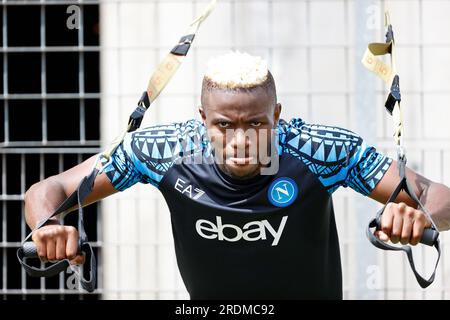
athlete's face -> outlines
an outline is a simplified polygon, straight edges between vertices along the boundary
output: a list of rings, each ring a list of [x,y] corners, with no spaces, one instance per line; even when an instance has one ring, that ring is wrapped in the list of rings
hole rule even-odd
[[[203,97],[203,105],[199,110],[208,132],[209,137],[215,151],[216,161],[220,168],[234,178],[243,179],[252,177],[260,173],[261,163],[261,153],[267,154],[270,142],[270,136],[278,121],[282,105],[274,103],[274,98],[267,93],[263,88],[256,88],[248,91],[241,91],[213,90],[206,93]]]

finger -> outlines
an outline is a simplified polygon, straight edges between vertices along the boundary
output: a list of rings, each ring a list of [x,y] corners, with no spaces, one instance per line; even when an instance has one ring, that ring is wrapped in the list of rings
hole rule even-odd
[[[66,244],[66,255],[70,261],[71,260],[73,259],[77,256],[78,246],[78,237],[72,236],[69,235]]]
[[[48,261],[47,256],[47,246],[46,242],[44,242],[40,241],[36,243],[37,252],[38,256],[42,262],[46,262]]]
[[[420,241],[423,235],[424,230],[427,226],[431,226],[431,223],[424,217],[420,216],[415,219],[413,227],[411,241],[410,240],[411,245],[417,245]]]
[[[376,231],[375,234],[380,240],[385,242],[389,241],[389,236],[385,233],[383,231],[379,230],[380,231]]]
[[[83,255],[77,255],[75,258],[70,261],[70,264],[75,265],[80,265],[84,264],[85,260],[85,256]]]
[[[47,259],[48,261],[52,261],[56,260],[56,245],[55,241],[56,240],[50,239],[46,242],[47,246]]]
[[[405,213],[403,217],[403,222],[402,227],[401,238],[400,240],[401,244],[405,245],[409,243],[411,238],[411,233],[412,233],[415,211],[415,209],[411,208],[407,208]]]
[[[403,217],[398,213],[400,212],[396,212],[394,215],[393,221],[393,225],[390,240],[394,243],[398,243],[400,239],[402,231],[403,219]]]
[[[393,203],[388,203],[381,217],[381,229],[383,232],[385,234],[390,238],[392,230],[394,213],[393,215],[393,207],[394,207]]]
[[[421,220],[422,220],[422,217],[424,222],[424,227],[427,228],[431,227],[432,225],[431,221],[429,220],[427,216],[424,213],[420,215],[421,216],[416,219]]]
[[[62,260],[66,258],[66,239],[62,237],[61,237],[57,239],[56,248],[56,260]]]
[[[34,232],[32,236],[32,240],[33,240],[36,246],[37,254],[41,261],[45,262],[47,261],[46,244],[46,243],[42,237],[41,233],[39,231]]]

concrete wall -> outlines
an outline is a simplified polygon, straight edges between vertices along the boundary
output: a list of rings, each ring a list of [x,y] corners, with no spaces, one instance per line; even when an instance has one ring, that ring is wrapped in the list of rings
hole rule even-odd
[[[366,72],[360,63],[365,43],[384,39],[382,15],[385,7],[390,9],[398,46],[398,62],[406,121],[406,143],[410,166],[430,178],[450,185],[450,149],[450,135],[448,109],[450,98],[450,37],[446,31],[450,29],[450,2],[411,0],[405,1],[299,0],[219,0],[218,6],[203,26],[187,59],[159,99],[152,106],[143,125],[180,121],[197,116],[202,75],[209,57],[236,49],[263,56],[268,61],[277,83],[284,118],[301,117],[307,121],[346,127],[357,132],[381,151],[394,157],[391,120],[383,108],[385,93],[382,82]],[[102,140],[110,142],[123,127],[157,64],[178,40],[193,17],[201,11],[207,1],[138,1],[112,0],[101,3],[101,22]],[[104,270],[105,298],[154,299],[188,298],[175,261],[169,214],[163,198],[151,185],[140,185],[103,201],[104,237]],[[380,205],[349,190],[340,190],[335,193],[335,207],[341,242],[345,299],[370,298],[380,299],[403,298],[448,298],[449,259],[445,253],[435,283],[425,292],[417,285],[404,256],[398,253],[385,253],[371,246],[364,236],[364,226]],[[430,248],[414,250],[417,261],[429,271],[435,257]],[[445,251],[446,235],[442,235]]]

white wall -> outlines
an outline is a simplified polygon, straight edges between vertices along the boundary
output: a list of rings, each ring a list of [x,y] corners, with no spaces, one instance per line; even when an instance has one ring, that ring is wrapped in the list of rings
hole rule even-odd
[[[260,55],[268,60],[278,86],[279,99],[283,104],[283,118],[302,117],[307,121],[341,126],[358,131],[355,79],[364,71],[358,62],[362,52],[354,45],[362,31],[356,29],[355,19],[361,14],[369,15],[357,7],[354,0],[289,0],[219,0],[219,4],[199,32],[193,48],[179,71],[148,113],[144,126],[196,117],[202,75],[209,57],[237,49]],[[397,0],[393,1],[368,1],[371,10],[378,10],[380,19],[385,6],[390,8],[398,46],[398,62],[406,121],[406,142],[410,166],[430,178],[450,185],[450,170],[444,166],[450,162],[450,135],[448,109],[450,98],[450,37],[446,31],[450,29],[450,1]],[[106,145],[122,129],[158,62],[176,43],[193,17],[201,11],[207,1],[182,0],[122,1],[112,0],[101,3],[101,29],[102,139]],[[176,266],[168,211],[161,195],[151,186],[139,185],[103,202],[104,236],[104,270],[105,298],[154,299],[188,298]],[[384,253],[373,247],[363,237],[364,231],[354,209],[357,204],[372,202],[348,190],[339,190],[335,197],[335,208],[341,240],[345,298],[448,298],[449,256],[444,254],[435,284],[425,292],[420,289],[407,266],[406,258],[398,253]],[[390,118],[383,109],[385,93],[381,82],[374,77],[374,87],[365,88],[379,101],[374,101],[376,127],[373,136],[364,137],[383,151],[394,157]],[[428,271],[434,257],[427,248],[425,255],[421,249],[415,251],[418,262],[425,262]],[[359,252],[378,256],[372,270],[360,262]],[[370,280],[374,269],[380,285],[374,289],[360,284]],[[373,29],[373,36],[363,40],[367,42],[383,39],[384,29]],[[366,280],[355,274],[367,274]]]

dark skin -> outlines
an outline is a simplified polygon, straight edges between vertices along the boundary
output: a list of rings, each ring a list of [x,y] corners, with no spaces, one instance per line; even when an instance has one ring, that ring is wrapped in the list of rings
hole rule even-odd
[[[96,156],[93,156],[76,166],[64,172],[41,181],[31,186],[27,191],[25,195],[25,217],[28,225],[32,230],[42,220],[51,214],[71,193],[75,191],[82,178],[89,174],[95,162]],[[61,226],[56,218],[52,218],[49,224],[36,231],[31,238],[36,244],[38,254],[42,261],[61,260],[67,258],[71,260],[75,265],[83,262],[85,258],[76,255],[78,242],[78,230],[71,226]],[[92,193],[88,195],[84,205],[88,205],[115,193],[118,192],[112,185],[106,174],[100,174],[95,180]]]
[[[203,105],[198,109],[215,148],[221,148],[228,161],[218,166],[226,173],[238,179],[245,179],[259,174],[262,165],[258,163],[250,163],[249,159],[252,155],[247,151],[244,157],[235,157],[237,149],[246,150],[256,142],[239,133],[225,139],[225,129],[253,129],[257,130],[274,128],[279,119],[282,105],[274,103],[275,98],[259,88],[248,91],[231,91],[217,90],[207,91],[202,98]],[[69,195],[75,190],[80,180],[89,173],[96,157],[92,157],[69,170],[36,183],[25,194],[25,215],[28,225],[33,229],[39,221],[46,217]],[[417,209],[416,204],[406,193],[402,192],[393,204],[388,205],[382,217],[382,230],[378,234],[381,240],[417,245],[425,228],[431,225],[424,213]],[[32,237],[38,248],[38,254],[42,260],[58,260],[66,258],[73,259],[73,263],[83,262],[83,257],[76,256],[76,246],[78,239],[78,233],[75,228],[68,226],[60,226],[54,219],[52,224],[37,230]],[[407,168],[406,174],[420,200],[429,211],[440,230],[450,229],[450,189],[442,184],[436,183]],[[398,171],[395,160],[369,197],[381,203],[385,203],[399,182]],[[84,205],[98,201],[117,192],[104,173],[96,178],[92,193],[88,197]]]
[[[259,174],[262,164],[257,160],[259,155],[250,149],[256,150],[259,144],[260,132],[267,136],[270,135],[271,129],[275,128],[280,116],[281,110],[281,105],[274,103],[275,99],[262,88],[256,88],[247,92],[226,91],[218,89],[203,94],[202,101],[204,105],[199,108],[200,115],[208,131],[209,137],[213,144],[215,150],[221,149],[225,160],[223,164],[219,163],[219,167],[225,172],[234,178],[241,179],[249,178]],[[255,131],[254,139],[249,135],[245,135],[245,131]],[[232,134],[227,135],[227,130],[229,130]],[[242,151],[241,155],[238,154],[238,150]]]

